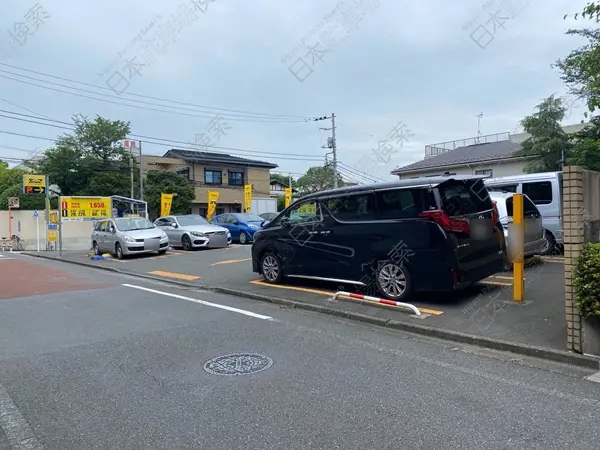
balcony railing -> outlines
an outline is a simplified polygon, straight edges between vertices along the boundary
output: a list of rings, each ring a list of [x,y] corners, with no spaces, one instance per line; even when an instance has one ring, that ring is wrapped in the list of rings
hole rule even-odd
[[[468,146],[509,140],[510,136],[510,132],[505,132],[503,133],[498,133],[469,138],[458,140],[444,142],[436,144],[428,145],[425,148],[425,159],[431,158],[455,149]]]

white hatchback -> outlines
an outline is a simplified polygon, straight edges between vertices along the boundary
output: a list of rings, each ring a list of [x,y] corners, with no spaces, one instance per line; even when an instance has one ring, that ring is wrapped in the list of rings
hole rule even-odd
[[[525,231],[524,256],[528,257],[541,254],[544,248],[545,243],[544,230],[542,223],[542,217],[540,212],[536,206],[527,195],[523,194],[524,219]],[[509,224],[513,222],[513,197],[514,193],[508,192],[490,192],[490,198],[496,205],[499,216],[499,221],[502,225],[506,242],[508,242]],[[509,261],[513,259],[513,255],[508,254]],[[507,252],[509,247],[507,244]]]

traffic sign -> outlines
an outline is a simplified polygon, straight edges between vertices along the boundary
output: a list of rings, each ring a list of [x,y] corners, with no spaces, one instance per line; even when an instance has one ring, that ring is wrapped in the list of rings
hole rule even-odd
[[[37,208],[35,211],[34,209],[33,217],[36,218],[37,218],[39,214],[38,213]]]

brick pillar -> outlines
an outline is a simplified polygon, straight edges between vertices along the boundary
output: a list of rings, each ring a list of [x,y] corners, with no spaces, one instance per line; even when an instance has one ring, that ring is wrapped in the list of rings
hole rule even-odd
[[[582,167],[576,166],[565,166],[563,173],[563,219],[564,241],[565,306],[567,329],[567,349],[578,353],[582,353],[581,319],[579,311],[574,302],[574,297],[572,283],[573,274],[584,243],[584,171]]]

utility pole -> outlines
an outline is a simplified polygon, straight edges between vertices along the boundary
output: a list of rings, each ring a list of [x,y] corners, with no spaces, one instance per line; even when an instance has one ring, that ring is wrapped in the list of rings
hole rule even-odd
[[[338,174],[337,155],[336,134],[335,115],[333,112],[330,117],[325,116],[313,119],[314,121],[318,121],[327,120],[331,119],[332,123],[332,128],[320,128],[321,130],[332,131],[332,135],[328,142],[328,146],[322,146],[322,148],[328,148],[332,149],[333,164],[334,178],[334,188],[338,188]]]
[[[139,141],[139,173],[140,181],[139,179],[140,187],[140,200],[144,201],[144,191],[143,178],[142,157],[142,141]]]

